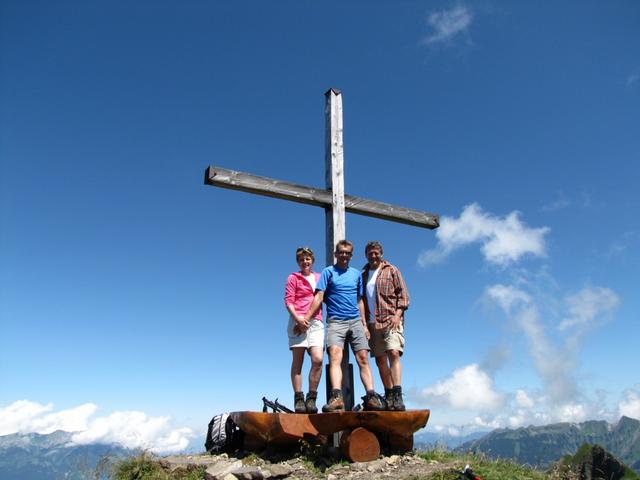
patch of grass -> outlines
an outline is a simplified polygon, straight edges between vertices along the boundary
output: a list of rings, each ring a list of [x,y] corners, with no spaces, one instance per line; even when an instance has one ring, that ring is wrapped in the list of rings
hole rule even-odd
[[[417,455],[428,461],[435,461],[439,463],[453,463],[456,468],[449,471],[440,472],[436,473],[429,477],[429,480],[457,480],[461,477],[458,472],[463,469],[468,463],[473,470],[473,472],[484,480],[545,480],[549,478],[545,473],[534,469],[505,460],[491,460],[484,456],[470,453],[464,454],[456,453],[442,449],[436,449],[431,451],[419,452]],[[415,480],[421,478],[416,476]]]
[[[146,452],[138,456],[131,457],[119,462],[115,466],[112,478],[115,480],[170,480],[170,478],[162,468],[158,462],[153,460]]]
[[[437,448],[432,450],[419,452],[416,455],[428,461],[435,461],[439,463],[444,463],[457,460],[462,458],[462,455],[454,453],[450,451],[443,449]]]
[[[255,453],[249,453],[249,454],[241,459],[243,465],[251,465],[255,463],[261,458]]]
[[[190,469],[180,468],[170,472],[164,469],[159,461],[155,459],[145,452],[141,455],[129,458],[119,462],[115,465],[111,477],[114,480],[200,480],[204,479],[205,467],[202,466]]]

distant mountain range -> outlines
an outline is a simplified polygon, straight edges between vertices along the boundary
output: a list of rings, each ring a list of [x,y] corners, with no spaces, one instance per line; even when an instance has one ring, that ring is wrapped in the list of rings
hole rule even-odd
[[[635,471],[640,473],[640,421],[623,416],[617,424],[610,424],[604,421],[588,421],[581,423],[561,423],[542,426],[532,426],[516,429],[498,429],[478,439],[460,445],[455,450],[481,452],[492,458],[512,459],[519,463],[545,468],[565,455],[574,454],[583,443],[599,444]]]
[[[50,434],[13,434],[0,437],[0,479],[5,480],[40,480],[44,479],[59,480],[80,480],[102,478],[107,478],[108,466],[116,460],[139,453],[113,444],[72,445],[71,440],[73,433],[61,431],[57,431]],[[105,467],[103,475],[96,477],[96,466],[100,463]]]
[[[640,421],[623,416],[616,425],[602,421],[589,421],[581,423],[564,423],[515,429],[501,429],[490,432],[478,432],[463,436],[454,436],[443,433],[426,432],[415,435],[414,444],[416,449],[429,449],[440,447],[462,451],[482,452],[493,458],[503,458],[512,459],[518,463],[546,468],[565,455],[573,455],[583,443],[599,444],[635,471],[640,473]],[[75,445],[71,443],[72,433],[59,431],[47,435],[33,434],[16,434],[0,436],[0,480],[65,480],[106,479],[109,466],[119,459],[141,453],[112,444]],[[105,467],[101,476],[96,474],[96,465]]]
[[[483,437],[487,435],[490,431],[484,431],[476,432],[465,435],[453,435],[443,432],[428,432],[419,433],[414,435],[414,448],[417,450],[429,450],[437,448],[443,448],[448,450],[452,450],[461,445]]]

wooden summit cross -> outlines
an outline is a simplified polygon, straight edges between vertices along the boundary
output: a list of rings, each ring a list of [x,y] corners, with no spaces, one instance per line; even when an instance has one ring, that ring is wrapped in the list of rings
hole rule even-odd
[[[356,197],[344,194],[344,169],[342,98],[340,90],[332,88],[325,93],[326,100],[325,111],[325,145],[326,189],[319,189],[212,166],[207,167],[205,174],[205,184],[224,188],[237,190],[318,206],[325,209],[326,221],[326,265],[334,265],[334,247],[339,240],[346,238],[345,219],[345,211],[435,230],[439,225],[438,215]],[[345,407],[348,411],[354,407],[352,366],[348,362],[348,348],[345,348],[342,365],[343,373],[343,390]],[[332,388],[327,384],[327,396]],[[327,373],[327,383],[330,377]]]

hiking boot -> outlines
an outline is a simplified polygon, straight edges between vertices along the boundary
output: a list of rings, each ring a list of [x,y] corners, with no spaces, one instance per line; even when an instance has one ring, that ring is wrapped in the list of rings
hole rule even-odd
[[[385,395],[384,397],[386,405],[386,409],[387,411],[391,411],[395,410],[394,405],[394,396],[393,391],[394,390],[385,388]]]
[[[322,411],[326,413],[344,411],[344,403],[341,391],[333,391],[331,395],[327,404],[323,406]]]
[[[382,411],[386,409],[382,399],[378,394],[373,391],[369,391],[363,398],[362,396],[363,402],[363,409],[367,411]]]
[[[318,412],[318,409],[316,405],[317,393],[316,391],[309,391],[307,394],[305,404],[307,413],[314,414]]]
[[[305,404],[304,396],[304,392],[295,392],[294,395],[294,407],[295,413],[305,413],[307,412]]]
[[[406,409],[405,405],[402,398],[402,391],[401,387],[397,386],[399,387],[394,387],[393,396],[394,398],[393,403],[395,412],[396,411],[405,411]]]

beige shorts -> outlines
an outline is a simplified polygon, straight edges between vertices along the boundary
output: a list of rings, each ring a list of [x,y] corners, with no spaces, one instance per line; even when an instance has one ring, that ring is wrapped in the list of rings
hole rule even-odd
[[[287,328],[289,347],[290,349],[295,348],[304,348],[319,347],[324,348],[324,325],[322,321],[315,319],[310,319],[310,327],[306,332],[298,334],[293,331],[296,324],[295,320],[290,315]]]
[[[397,350],[400,354],[402,356],[405,343],[403,328],[403,324],[401,323],[397,330],[391,331],[390,329],[380,330],[376,330],[374,325],[370,324],[370,334],[369,344],[371,357],[376,357],[383,356],[387,350]]]

